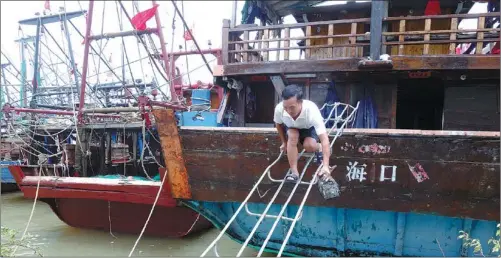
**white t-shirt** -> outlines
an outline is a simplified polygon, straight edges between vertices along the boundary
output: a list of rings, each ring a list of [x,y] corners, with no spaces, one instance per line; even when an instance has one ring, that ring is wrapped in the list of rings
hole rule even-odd
[[[321,134],[326,133],[326,129],[323,118],[317,105],[313,102],[309,100],[302,100],[302,109],[300,114],[295,120],[285,111],[283,106],[283,102],[281,102],[275,107],[274,116],[274,122],[278,124],[285,124],[288,128],[307,129],[314,127],[317,135]]]

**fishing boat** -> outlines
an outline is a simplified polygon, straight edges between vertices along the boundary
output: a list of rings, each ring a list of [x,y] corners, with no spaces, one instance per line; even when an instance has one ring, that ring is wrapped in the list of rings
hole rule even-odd
[[[243,245],[237,256],[248,246],[279,255],[316,256],[376,255],[403,256],[471,256],[474,252],[465,238],[458,238],[461,230],[481,242],[484,256],[497,256],[489,250],[488,239],[495,236],[499,219],[499,56],[495,53],[500,31],[492,17],[499,17],[499,8],[481,13],[468,13],[473,1],[440,1],[438,14],[435,1],[380,1],[316,7],[321,1],[246,1],[242,25],[236,25],[236,6],[231,21],[224,20],[222,32],[221,64],[213,68],[214,84],[225,87],[217,112],[208,107],[208,92],[199,92],[204,98],[191,98],[202,107],[190,107],[181,101],[171,83],[169,103],[142,95],[137,106],[125,108],[86,108],[81,97],[77,112],[67,113],[79,117],[78,129],[80,139],[75,145],[75,166],[81,177],[88,179],[99,164],[88,164],[85,149],[92,149],[92,132],[100,132],[100,151],[89,151],[106,168],[109,134],[130,130],[131,134],[151,130],[158,142],[150,141],[153,154],[168,173],[160,175],[170,195],[176,202],[192,209],[222,230],[202,254],[217,250],[217,242],[225,234]],[[332,154],[330,163],[336,165],[331,175],[339,185],[338,197],[326,199],[318,189],[318,166],[312,163],[313,156],[306,154],[300,159],[301,181],[295,184],[285,184],[283,179],[288,169],[287,159],[279,150],[280,145],[270,112],[279,101],[282,89],[291,83],[302,86],[306,97],[321,107],[330,135]],[[129,109],[142,115],[135,123],[83,123],[93,115],[112,115]],[[162,60],[166,71],[172,71],[168,61],[174,57],[162,49],[162,53],[152,53],[155,58]],[[466,19],[474,19],[479,22],[474,29],[457,27]],[[298,23],[282,24],[281,18],[291,14]],[[262,21],[261,25],[253,25],[256,16]],[[91,45],[86,41],[84,59]],[[89,2],[89,18],[94,4]],[[32,186],[38,177],[29,178]]]
[[[213,68],[216,84],[227,85],[229,94],[226,112],[232,112],[231,127],[177,127],[171,110],[153,110],[173,196],[209,219],[222,231],[200,256],[217,251],[218,240],[225,234],[242,244],[238,257],[247,246],[259,250],[258,257],[264,252],[298,256],[471,256],[478,252],[468,245],[470,239],[478,239],[482,244],[481,253],[486,256],[497,256],[487,241],[491,238],[499,239],[499,157],[500,148],[499,119],[499,3],[494,1],[378,1],[317,6],[321,1],[246,1],[241,25],[236,25],[236,6],[231,20],[224,20],[222,32],[223,64]],[[288,167],[286,156],[279,151],[280,142],[273,124],[273,110],[285,85],[301,85],[305,97],[323,108],[323,114],[331,134],[333,177],[340,187],[337,198],[325,199],[317,186],[319,167],[311,162],[314,156],[304,155],[299,162],[301,181],[295,184],[283,183]],[[282,18],[291,15],[297,21],[283,25]],[[471,12],[473,5],[484,5],[483,11]],[[261,25],[253,24],[256,18],[260,19]]]
[[[121,77],[110,67],[112,59],[104,60],[91,42],[114,38],[135,37],[152,40],[150,34],[157,34],[160,41],[164,41],[162,31],[158,29],[143,30],[136,28],[124,32],[122,24],[119,33],[90,35],[94,6],[92,0],[88,10],[68,12],[63,8],[53,13],[45,6],[45,12],[37,17],[20,21],[21,26],[35,26],[37,32],[33,42],[34,66],[43,69],[33,69],[33,80],[25,95],[31,99],[28,107],[26,100],[15,104],[6,103],[2,108],[10,137],[16,140],[26,136],[27,164],[10,164],[9,170],[25,197],[42,201],[50,206],[54,213],[64,222],[72,227],[103,230],[112,233],[124,233],[165,237],[181,237],[211,228],[212,224],[198,213],[180,203],[171,197],[160,148],[153,120],[146,122],[145,110],[153,106],[172,106],[163,97],[157,98],[162,89],[155,79],[147,82],[139,76],[127,79],[123,73]],[[79,69],[74,57],[75,48],[69,34],[80,35],[84,40],[84,53],[83,68]],[[189,95],[186,90],[204,90],[209,84],[198,83],[193,87],[181,84],[176,85],[180,94]],[[104,72],[106,78],[100,81],[101,70],[95,65],[96,74],[88,75],[90,61],[99,62],[109,69]],[[61,27],[63,43],[57,41],[51,32],[51,26]],[[122,71],[130,65],[125,49],[127,45],[122,42]],[[87,15],[85,36],[78,28],[78,18]],[[19,114],[27,115],[33,121],[23,125],[19,123]],[[62,69],[48,62],[43,53],[59,61]],[[162,54],[155,53],[164,60],[168,55],[163,45]],[[165,62],[157,72],[168,74]],[[151,7],[145,11],[153,16],[159,15]],[[120,3],[123,18],[128,10]],[[48,69],[52,74],[41,76],[40,72]],[[121,111],[134,110],[139,117]],[[218,86],[206,90],[217,94]],[[105,80],[111,74],[117,78]],[[142,16],[136,3],[135,10]],[[162,26],[157,18],[157,29]],[[157,61],[152,53],[151,62]],[[103,9],[107,3],[101,2]]]
[[[8,169],[9,164],[10,165],[22,164],[25,156],[22,150],[19,146],[23,145],[22,140],[9,138],[7,133],[8,129],[4,119],[3,118],[3,113],[0,113],[0,161],[1,183],[1,192],[11,192],[19,190],[15,181]],[[5,103],[13,102],[15,98],[13,93],[18,91],[14,80],[19,80],[18,76],[12,76],[16,74],[10,69],[16,69],[10,61],[7,56],[5,56],[8,62],[1,65],[0,96],[0,108]],[[4,55],[3,51],[1,55]],[[7,76],[8,73],[11,76]],[[22,83],[18,85],[22,85]],[[21,91],[22,93],[22,86]]]

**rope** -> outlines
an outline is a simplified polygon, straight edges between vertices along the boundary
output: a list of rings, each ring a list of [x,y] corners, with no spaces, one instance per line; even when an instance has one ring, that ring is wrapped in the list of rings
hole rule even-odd
[[[156,197],[149,214],[147,219],[140,234],[135,243],[128,256],[129,257],[131,257],[133,253],[144,233],[151,217],[155,208],[161,193],[166,179],[168,177],[167,175],[168,171],[166,169],[165,171],[164,178],[163,178],[158,191]]]
[[[40,164],[39,172],[39,176],[37,184],[37,190],[36,188],[35,198],[32,207],[31,211],[27,224],[21,237],[20,242],[23,240],[26,235],[27,232],[29,227],[32,220],[36,205],[38,197],[40,184],[41,178],[42,178],[43,164],[44,163],[40,162],[41,159],[39,158],[39,166]],[[13,256],[16,253],[19,246],[20,245],[16,245],[15,249],[13,251]]]

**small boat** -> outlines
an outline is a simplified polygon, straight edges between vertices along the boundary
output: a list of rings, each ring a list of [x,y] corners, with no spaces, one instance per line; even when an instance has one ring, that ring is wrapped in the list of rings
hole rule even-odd
[[[161,183],[157,181],[154,182],[130,178],[89,178],[77,177],[25,176],[24,171],[29,169],[21,166],[10,166],[9,169],[23,193],[25,198],[33,199],[35,198],[49,205],[60,220],[73,227],[108,231],[112,233],[140,234],[151,210]],[[211,223],[198,213],[180,204],[170,196],[169,184],[164,180],[163,189],[144,233],[148,236],[167,237],[183,237],[189,234],[202,231],[212,227]],[[165,174],[163,169],[161,175]]]
[[[14,178],[9,171],[8,166],[15,165],[21,165],[22,155],[21,150],[18,146],[22,145],[23,143],[19,141],[13,143],[12,139],[0,138],[0,161],[1,183],[1,193],[8,192],[18,191],[19,189]]]

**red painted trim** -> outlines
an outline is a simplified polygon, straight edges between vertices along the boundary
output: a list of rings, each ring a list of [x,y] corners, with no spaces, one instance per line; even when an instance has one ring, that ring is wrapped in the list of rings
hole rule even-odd
[[[21,182],[25,177],[25,175],[20,166],[8,166],[8,168],[11,174],[15,180],[18,187],[22,190]]]
[[[152,205],[155,199],[156,195],[146,194],[131,193],[108,191],[81,190],[77,189],[66,189],[59,187],[55,188],[49,187],[44,187],[40,186],[38,190],[38,199],[45,198],[81,199],[89,199],[119,202],[127,203],[148,204]],[[161,196],[156,205],[167,207],[177,207],[177,202],[173,199],[169,197]],[[36,185],[25,185],[22,190],[25,198],[35,198],[37,187]]]
[[[66,198],[89,199],[95,199],[112,201],[138,203],[145,204],[153,204],[161,183],[159,182],[131,180],[110,179],[100,178],[70,177],[61,177],[43,176],[40,178],[37,176],[25,176],[21,166],[9,166],[9,170],[26,197],[31,198],[35,198],[37,186],[39,183],[39,198]],[[159,200],[159,205],[170,207],[177,207],[177,201],[172,198],[170,184],[166,179]],[[164,170],[160,170],[160,174],[162,178],[165,174]]]

